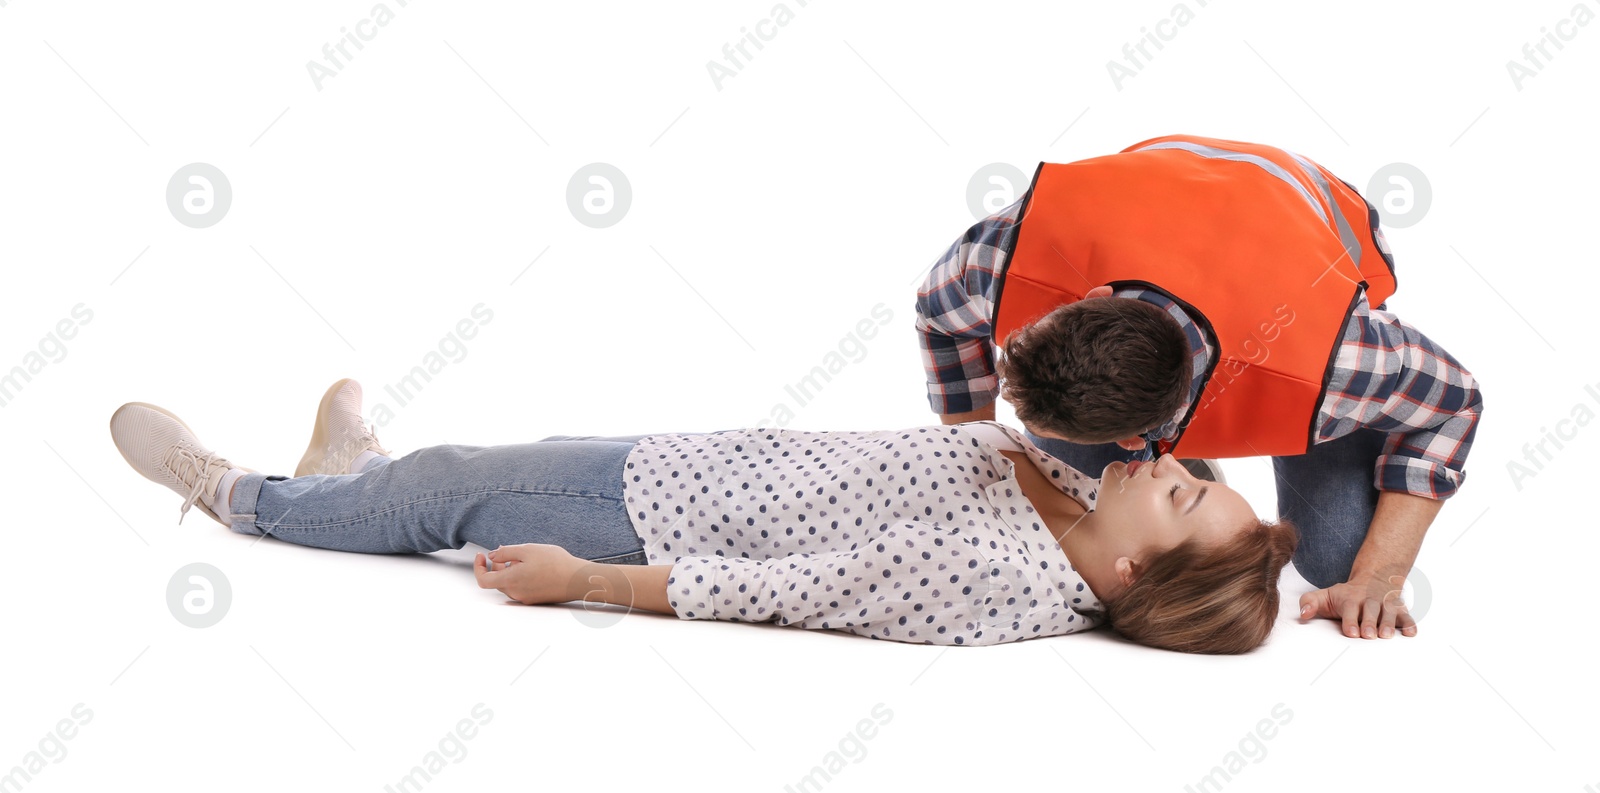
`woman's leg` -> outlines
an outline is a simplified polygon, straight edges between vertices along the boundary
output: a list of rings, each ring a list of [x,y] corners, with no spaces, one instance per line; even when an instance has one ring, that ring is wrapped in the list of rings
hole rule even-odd
[[[234,532],[270,535],[292,543],[335,550],[370,553],[410,553],[462,547],[469,542],[488,548],[530,542],[557,544],[584,560],[644,564],[647,558],[626,511],[623,495],[625,462],[631,442],[562,440],[486,447],[447,444],[420,449],[397,459],[377,458],[353,475],[312,475],[293,478],[252,473],[238,480],[228,504]]]
[[[641,434],[639,435],[617,436],[579,436],[557,435],[545,438],[538,442],[566,441],[598,441],[633,444],[648,435]]]

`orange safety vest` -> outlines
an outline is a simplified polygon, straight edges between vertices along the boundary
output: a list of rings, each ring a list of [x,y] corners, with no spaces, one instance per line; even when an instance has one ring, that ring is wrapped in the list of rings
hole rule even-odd
[[[1356,190],[1307,158],[1270,146],[1175,134],[1141,142],[1115,154],[1068,163],[1041,163],[1024,198],[1017,227],[1008,241],[992,324],[995,343],[1061,305],[1079,300],[1096,285],[1149,287],[1179,302],[1216,350],[1208,370],[1197,374],[1203,384],[1173,440],[1158,443],[1163,454],[1181,446],[1185,457],[1287,456],[1305,453],[1315,441],[1315,419],[1351,309],[1364,289],[1370,304],[1378,307],[1396,290],[1392,261],[1377,229],[1377,213]]]

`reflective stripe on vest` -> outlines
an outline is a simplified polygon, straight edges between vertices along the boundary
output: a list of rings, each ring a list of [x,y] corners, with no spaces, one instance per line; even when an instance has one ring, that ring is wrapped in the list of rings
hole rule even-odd
[[[1341,242],[1352,261],[1359,268],[1362,256],[1361,246],[1338,204],[1326,180],[1322,176],[1317,167],[1298,154],[1287,152],[1298,162],[1306,174],[1315,182],[1334,217]]]
[[[1181,141],[1170,141],[1133,148],[1128,151],[1137,151],[1167,149],[1178,149],[1198,154],[1205,157],[1250,163],[1258,166],[1294,187],[1324,222],[1328,222],[1328,215],[1305,187],[1284,169],[1271,161],[1258,156]]]
[[[1181,139],[1185,136],[1173,136],[1155,143],[1137,144],[1124,152],[1158,149],[1180,149],[1202,156],[1254,164],[1293,187],[1325,223],[1331,216],[1344,250],[1369,284],[1369,291],[1384,294],[1372,300],[1373,305],[1381,304],[1392,291],[1394,276],[1389,264],[1387,243],[1379,229],[1366,225],[1373,246],[1383,254],[1384,270],[1363,266],[1363,243],[1341,207],[1341,199],[1355,203],[1353,210],[1366,209],[1371,211],[1370,205],[1341,182],[1338,188],[1334,188],[1317,165],[1301,155],[1285,150],[1278,150],[1293,160],[1320,194],[1322,201],[1318,203],[1303,183],[1278,164],[1258,155],[1192,142],[1199,138]]]

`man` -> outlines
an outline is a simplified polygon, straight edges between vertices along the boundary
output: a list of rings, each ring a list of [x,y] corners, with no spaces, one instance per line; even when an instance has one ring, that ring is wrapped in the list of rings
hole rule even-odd
[[[1094,476],[1110,463],[1180,452],[1187,458],[1273,456],[1280,515],[1298,526],[1302,537],[1293,559],[1299,573],[1319,589],[1301,597],[1301,617],[1339,619],[1347,636],[1374,638],[1417,632],[1399,594],[1429,524],[1464,479],[1464,465],[1483,406],[1477,382],[1445,351],[1385,308],[1395,289],[1394,265],[1373,207],[1352,187],[1305,157],[1273,147],[1193,136],[1168,136],[1138,143],[1119,153],[1065,164],[1041,163],[1027,193],[1012,205],[973,226],[937,262],[917,295],[917,322],[932,407],[946,424],[993,418],[997,393],[1009,402],[1039,448]]]

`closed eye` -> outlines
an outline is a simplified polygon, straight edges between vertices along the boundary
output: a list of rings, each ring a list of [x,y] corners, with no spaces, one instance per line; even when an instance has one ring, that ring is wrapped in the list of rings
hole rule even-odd
[[[1180,489],[1181,485],[1175,483],[1169,491],[1169,500],[1176,504],[1175,496],[1176,492]]]

